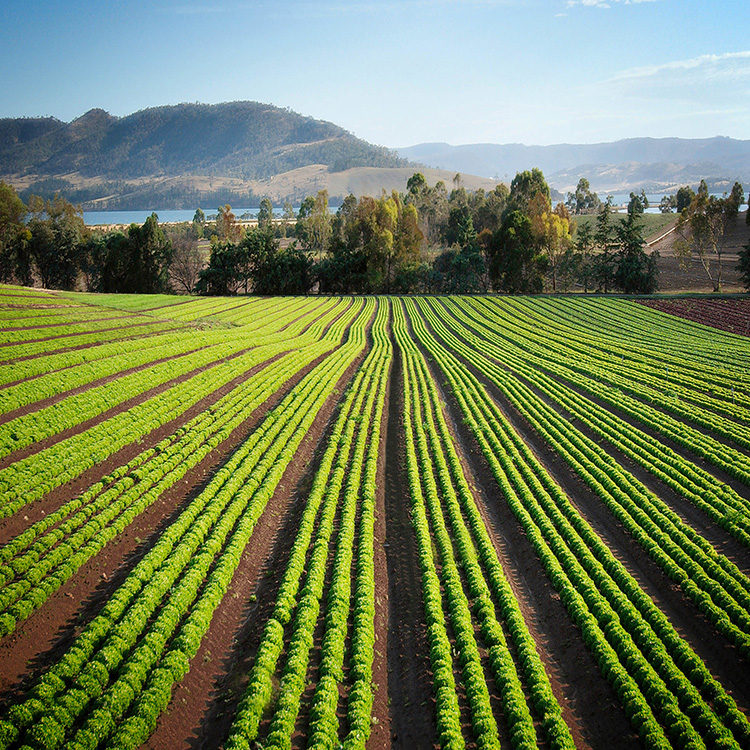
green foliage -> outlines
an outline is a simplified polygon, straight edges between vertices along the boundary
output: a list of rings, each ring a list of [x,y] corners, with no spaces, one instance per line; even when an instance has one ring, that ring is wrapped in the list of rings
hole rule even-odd
[[[539,249],[534,235],[531,221],[526,214],[517,209],[506,215],[500,228],[493,236],[489,252],[489,272],[493,288],[498,291],[513,293],[540,293],[543,288],[546,259]]]
[[[750,291],[750,242],[749,244],[744,245],[742,250],[739,251],[738,255],[739,261],[737,269],[740,273],[741,278],[746,290]]]

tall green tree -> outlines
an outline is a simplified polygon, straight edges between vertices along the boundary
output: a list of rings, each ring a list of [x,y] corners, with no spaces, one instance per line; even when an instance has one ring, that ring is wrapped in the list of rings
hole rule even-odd
[[[489,272],[492,285],[496,291],[511,293],[540,293],[543,289],[546,266],[546,258],[540,250],[534,234],[531,220],[523,211],[515,210],[506,216],[500,229],[495,233],[490,247]]]
[[[27,208],[12,186],[0,181],[0,280],[6,282],[17,280],[27,285],[31,283],[31,272],[30,261],[26,247],[30,234],[26,225]]]
[[[263,230],[267,230],[272,228],[273,221],[274,217],[272,201],[266,197],[261,200],[258,215],[258,227]]]
[[[617,236],[618,246],[614,276],[614,283],[620,290],[627,294],[650,294],[658,289],[658,268],[657,263],[658,253],[652,252],[650,256],[646,255],[643,234],[643,223],[639,212],[628,213],[627,219],[622,220],[617,228]]]
[[[613,212],[612,203],[612,197],[608,196],[606,201],[602,206],[597,216],[596,227],[594,234],[594,241],[597,252],[594,261],[594,274],[599,289],[605,293],[611,290],[615,282],[614,276],[616,268],[614,227],[611,220]]]
[[[590,186],[590,181],[586,178],[580,178],[575,191],[567,194],[566,204],[571,212],[577,215],[594,213],[600,209],[601,201],[596,193],[591,191]]]
[[[33,195],[28,202],[32,216],[27,227],[31,235],[28,243],[29,255],[43,287],[69,289],[74,288],[76,281],[84,243],[88,234],[80,207],[74,206],[57,193],[52,200],[45,200]]]

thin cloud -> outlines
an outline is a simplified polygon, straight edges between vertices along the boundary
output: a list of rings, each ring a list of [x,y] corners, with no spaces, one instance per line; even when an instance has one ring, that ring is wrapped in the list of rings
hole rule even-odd
[[[607,9],[612,7],[614,3],[617,6],[622,4],[627,5],[638,4],[646,2],[655,2],[659,0],[567,0],[567,7],[570,8],[580,5],[586,7],[595,7]]]
[[[750,77],[750,50],[716,55],[708,54],[685,60],[673,61],[661,64],[637,67],[626,70],[614,76],[604,83],[642,82],[648,79],[658,79],[664,77],[690,79],[709,79],[724,78],[728,80],[733,80]]]

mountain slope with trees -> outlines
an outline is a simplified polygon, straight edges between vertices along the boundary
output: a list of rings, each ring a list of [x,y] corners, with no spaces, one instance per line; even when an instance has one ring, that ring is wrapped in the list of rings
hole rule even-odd
[[[141,188],[139,200],[147,202],[149,190],[143,190],[143,184],[156,190],[157,181],[171,181],[171,201],[194,200],[187,181],[175,183],[174,178],[209,178],[213,182],[201,189],[233,191],[248,196],[248,181],[262,180],[311,165],[324,165],[331,174],[359,167],[406,167],[408,161],[381,147],[365,142],[335,124],[303,116],[268,104],[243,101],[215,105],[183,104],[146,109],[124,117],[115,117],[100,109],[93,109],[68,124],[53,118],[0,119],[0,176],[20,190],[42,194],[57,191],[76,202],[91,202],[104,197],[121,196]]]

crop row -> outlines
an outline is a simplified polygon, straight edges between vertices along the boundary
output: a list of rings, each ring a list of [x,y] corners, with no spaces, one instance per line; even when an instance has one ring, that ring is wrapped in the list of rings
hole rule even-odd
[[[679,747],[711,745],[729,747],[748,742],[750,728],[744,716],[617,559],[586,522],[518,436],[475,378],[448,353],[425,327],[414,305],[411,311],[413,325],[421,344],[434,355],[451,386],[464,416],[494,474],[503,495],[520,522],[574,622],[582,629],[586,645],[591,649],[601,669],[620,698],[635,730],[649,747]],[[420,307],[433,332],[453,347],[454,341],[427,304]]]
[[[537,314],[535,307],[524,301],[513,305],[521,314],[514,317],[514,328],[533,340],[539,337],[541,331],[548,351],[565,356],[569,362],[575,362],[577,369],[580,363],[602,378],[606,378],[614,385],[629,387],[633,395],[640,395],[650,400],[666,393],[669,402],[694,403],[708,410],[747,424],[750,419],[746,408],[750,403],[748,395],[740,389],[738,382],[692,358],[671,356],[665,359],[662,352],[652,350],[647,356],[637,354],[625,344],[615,345],[600,331],[598,335],[588,334],[571,325],[552,325],[546,316]],[[495,312],[499,306],[491,306]]]
[[[379,428],[384,402],[386,380],[390,363],[390,345],[385,335],[388,307],[384,301],[379,307],[373,330],[374,346],[357,373],[343,403],[309,493],[272,614],[266,624],[227,746],[228,750],[249,749],[258,736],[261,717],[268,712],[272,701],[274,681],[282,651],[287,652],[277,701],[273,705],[266,746],[287,746],[298,714],[301,695],[305,685],[314,630],[318,621],[335,520],[340,516],[332,578],[329,589],[319,678],[311,708],[310,733],[321,747],[335,747],[338,743],[338,723],[339,683],[343,680],[342,661],[351,604],[351,573],[358,505],[359,509],[359,538],[353,644],[352,669],[356,681],[350,692],[349,733],[344,743],[346,747],[363,747],[369,735],[372,699],[371,668],[373,654],[374,584],[373,553],[374,483],[379,445]],[[285,647],[285,630],[292,631]]]
[[[258,347],[231,360],[219,363],[127,410],[94,425],[85,431],[62,440],[45,449],[19,460],[0,471],[0,517],[9,515],[19,508],[79,475],[125,446],[178,417],[196,403],[270,358],[305,344],[313,343],[317,337],[315,333],[338,317],[338,307],[333,307],[328,314],[309,329],[304,340],[270,344]],[[353,314],[355,306],[338,319],[343,320]]]
[[[701,426],[744,447],[750,447],[747,425],[749,419],[747,410],[705,394],[694,386],[698,379],[692,379],[692,387],[671,383],[665,388],[664,379],[653,374],[649,375],[647,366],[624,368],[611,356],[596,360],[587,353],[588,349],[579,344],[579,336],[551,337],[537,327],[524,326],[516,321],[510,322],[506,317],[498,318],[487,310],[498,309],[497,305],[481,302],[476,307],[470,306],[467,313],[484,326],[491,325],[494,332],[516,347],[522,347],[543,367],[562,365],[570,380],[580,376],[587,382],[595,382],[600,390],[610,392],[615,388],[622,398],[643,401]],[[729,395],[729,386],[725,390]],[[701,405],[708,405],[708,410]]]
[[[374,306],[369,301],[359,314],[348,341],[320,363],[281,401],[201,492],[159,538],[145,557],[139,562],[63,657],[42,676],[26,700],[13,707],[0,728],[4,748],[20,743],[33,748],[94,747],[106,740],[111,748],[135,748],[145,741],[171,698],[172,685],[186,674],[216,609],[227,590],[257,522],[323,403],[364,345],[362,333]]]
[[[209,334],[196,338],[194,334],[183,334],[161,344],[91,362],[60,372],[52,372],[26,383],[22,382],[0,391],[0,413],[13,410],[42,399],[51,397],[88,384],[96,380],[121,373],[125,370],[150,364],[148,369],[87,390],[44,409],[38,410],[7,423],[6,436],[15,436],[3,441],[8,452],[77,424],[115,406],[124,399],[129,399],[148,389],[202,367],[238,354],[247,348],[271,343],[274,338],[288,340],[294,338],[308,321],[301,319],[294,325],[288,325],[293,318],[291,314],[267,319],[265,325],[251,336],[241,333]],[[327,306],[328,311],[343,307],[343,300]],[[283,338],[278,332],[285,327]]]
[[[723,342],[719,349],[724,354],[719,359],[707,354],[715,345],[712,331],[703,330],[694,335],[677,321],[660,319],[652,315],[638,316],[645,310],[639,305],[618,299],[617,304],[603,304],[612,300],[595,300],[593,305],[570,299],[563,306],[556,300],[515,299],[510,307],[521,320],[528,321],[539,331],[543,331],[547,340],[576,341],[586,345],[592,352],[600,355],[604,363],[609,356],[611,365],[618,373],[625,365],[637,372],[643,368],[656,374],[665,391],[669,392],[677,385],[710,395],[717,403],[732,403],[732,388],[742,384],[742,369],[730,365],[726,356],[727,352],[741,353],[742,347],[738,339]],[[747,387],[735,393],[737,404],[750,405],[750,398]],[[631,326],[630,321],[634,317],[639,318],[636,326]],[[608,313],[604,316],[596,316],[603,308]],[[499,304],[488,308],[498,311]]]
[[[596,378],[586,376],[570,368],[562,358],[554,359],[544,356],[544,343],[538,342],[521,349],[512,345],[502,347],[503,352],[515,353],[527,363],[542,370],[620,410],[703,458],[750,486],[750,459],[747,455],[699,429],[615,389],[602,384]],[[471,333],[471,329],[483,332],[483,338],[495,338],[497,326],[487,326],[478,314],[467,317],[465,306],[459,308],[447,302],[446,307],[457,314],[462,323],[460,336],[469,335],[475,342],[477,337]],[[736,433],[743,434],[743,429],[738,424]],[[748,438],[743,436],[742,442],[747,442]]]
[[[0,363],[23,357],[46,355],[57,350],[62,350],[80,346],[95,345],[108,341],[146,336],[166,332],[178,328],[179,324],[165,320],[166,321],[150,322],[133,324],[98,332],[84,333],[68,336],[59,336],[31,342],[8,344],[0,347]]]
[[[738,646],[740,653],[750,656],[750,580],[674,514],[664,512],[664,504],[620,466],[594,442],[588,439],[518,381],[507,376],[504,371],[454,337],[450,337],[451,346],[469,359],[499,387],[521,413],[591,488],[630,533],[671,579],[675,581],[726,637]]]
[[[479,747],[497,746],[497,728],[494,721],[475,639],[469,600],[489,657],[490,668],[498,688],[513,747],[535,748],[538,741],[533,719],[526,700],[522,678],[526,681],[536,710],[542,718],[542,727],[551,748],[573,748],[573,741],[516,600],[507,582],[471,493],[446,424],[434,383],[423,358],[407,334],[400,304],[395,314],[394,333],[404,356],[405,420],[407,459],[412,497],[412,512],[425,582],[434,584],[436,576],[430,546],[433,539],[439,552],[441,581],[445,592],[473,716],[472,726]],[[447,745],[460,746],[462,741],[456,701],[440,692],[441,684],[435,683],[439,724]],[[433,635],[431,654],[433,665],[446,673],[451,660],[450,650],[445,651],[446,639],[442,632]],[[426,613],[431,631],[438,627],[440,610],[435,605],[436,590],[433,596],[425,596]],[[496,612],[493,595],[508,629],[520,664],[516,667]],[[459,568],[464,571],[466,581],[462,583]]]
[[[604,409],[591,400],[544,374],[539,368],[528,365],[508,347],[500,346],[488,327],[484,337],[471,337],[473,348],[499,360],[514,373],[559,404],[571,415],[605,438],[615,447],[629,458],[642,465],[662,481],[689,500],[745,544],[750,544],[750,504],[735,491],[657,440],[637,429],[624,420]],[[691,533],[663,503],[652,495],[651,502],[656,505],[687,533]],[[692,533],[692,540],[701,545],[701,540]],[[495,366],[497,377],[503,377]]]

